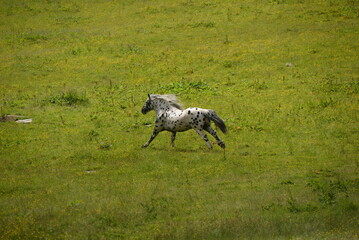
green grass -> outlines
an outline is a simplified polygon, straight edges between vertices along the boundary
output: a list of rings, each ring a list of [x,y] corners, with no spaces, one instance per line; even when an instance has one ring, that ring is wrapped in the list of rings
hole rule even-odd
[[[359,106],[358,33],[359,3],[352,0],[310,0],[176,1],[104,1],[62,1],[52,0],[20,1],[0,0],[0,115],[16,114],[33,118],[31,125],[0,121],[0,239],[354,239],[359,238],[358,118]],[[175,149],[170,148],[170,133],[161,133],[147,149],[140,149],[151,135],[154,112],[143,116],[140,111],[148,93],[177,93],[187,107],[191,106],[214,109],[225,121],[230,134],[221,136],[227,146],[225,153],[217,145],[209,152],[203,140],[193,131],[178,134]]]

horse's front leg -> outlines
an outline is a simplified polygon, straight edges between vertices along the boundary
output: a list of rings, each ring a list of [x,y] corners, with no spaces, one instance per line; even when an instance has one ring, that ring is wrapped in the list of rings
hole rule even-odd
[[[175,147],[174,143],[176,136],[176,132],[172,132],[171,139],[171,147]]]
[[[206,134],[201,130],[199,129],[195,129],[195,130],[203,139],[206,143],[208,148],[208,149],[212,149],[212,146],[208,139]]]
[[[159,131],[155,130],[154,129],[153,133],[148,141],[148,142],[145,143],[142,147],[143,148],[147,148],[145,147],[149,146],[150,143],[154,140],[157,135],[158,135]]]

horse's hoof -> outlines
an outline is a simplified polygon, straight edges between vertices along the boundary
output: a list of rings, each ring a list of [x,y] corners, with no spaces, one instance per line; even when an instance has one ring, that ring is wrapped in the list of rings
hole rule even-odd
[[[225,149],[225,143],[223,142],[221,142],[217,144],[222,148]]]

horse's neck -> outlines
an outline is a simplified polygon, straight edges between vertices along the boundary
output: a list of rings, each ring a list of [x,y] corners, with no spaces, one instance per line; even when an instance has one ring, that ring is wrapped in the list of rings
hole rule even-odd
[[[175,109],[173,108],[175,107],[169,106],[171,105],[163,101],[160,101],[156,103],[154,107],[155,113],[156,111],[157,116],[161,116],[163,113],[168,112]]]

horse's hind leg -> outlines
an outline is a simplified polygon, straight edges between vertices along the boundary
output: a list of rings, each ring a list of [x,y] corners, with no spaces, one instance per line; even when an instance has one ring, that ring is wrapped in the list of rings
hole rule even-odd
[[[208,126],[208,127],[204,129],[208,132],[216,139],[217,143],[220,147],[224,149],[225,148],[225,144],[218,136],[215,130],[210,127],[212,126]]]
[[[172,132],[171,139],[171,147],[174,147],[175,146],[174,143],[176,136],[176,132]]]
[[[206,134],[201,130],[197,129],[194,130],[203,138],[203,140],[206,142],[208,149],[212,149],[212,146],[208,139]]]

